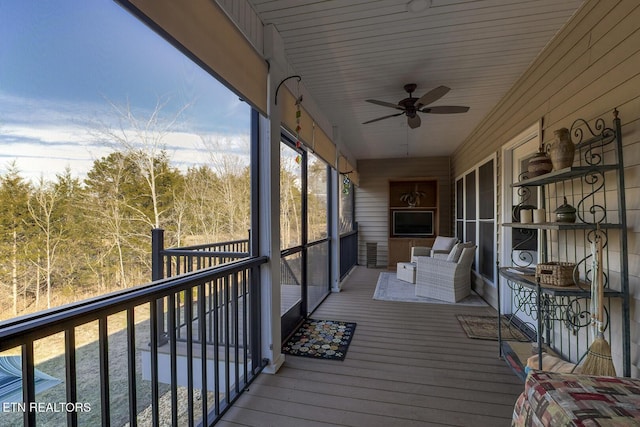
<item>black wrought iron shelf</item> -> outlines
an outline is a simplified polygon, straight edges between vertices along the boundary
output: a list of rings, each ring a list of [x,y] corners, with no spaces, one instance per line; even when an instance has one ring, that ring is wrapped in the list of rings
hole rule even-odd
[[[605,308],[607,329],[611,337],[610,321],[616,319],[621,330],[622,376],[630,376],[630,348],[629,268],[627,254],[627,234],[623,150],[621,127],[618,111],[614,110],[613,127],[608,127],[602,117],[590,123],[582,119],[575,120],[569,131],[576,150],[573,165],[528,179],[527,172],[520,175],[520,181],[511,185],[516,191],[520,201],[513,208],[511,222],[501,223],[502,227],[512,228],[512,266],[500,267],[498,277],[498,300],[501,301],[501,287],[507,290],[510,299],[507,314],[528,322],[535,334],[540,358],[544,344],[563,356],[577,361],[588,351],[589,332],[586,328],[591,324],[591,281],[594,276],[593,252],[588,248],[598,235],[604,242],[604,296],[606,300],[618,299],[620,308],[611,312],[612,306]],[[521,209],[539,208],[549,210],[563,198],[575,207],[578,222],[519,223]],[[573,278],[579,282],[568,286],[555,286],[538,283],[535,276],[535,264],[559,261],[557,254],[563,254],[563,260],[574,264]],[[607,206],[607,202],[614,194],[618,196],[615,208]],[[510,357],[511,352],[503,351],[504,341],[501,340],[501,354]],[[497,312],[503,313],[500,303]],[[605,186],[606,181],[616,183]]]
[[[590,284],[586,282],[582,281],[578,285],[566,286],[561,287],[543,284],[540,284],[540,291],[545,294],[553,296],[582,297],[590,296]],[[502,267],[500,270],[500,275],[509,281],[514,282],[521,286],[532,290],[537,291],[538,284],[534,275],[526,275],[515,273],[509,271],[510,267]],[[605,288],[604,293],[605,297],[615,298],[625,296],[622,292]]]
[[[604,122],[602,126],[602,133],[591,137],[581,141],[576,144],[576,149],[578,150],[596,145],[604,146],[614,141],[617,136],[613,129],[604,128]],[[614,113],[614,118],[615,116],[617,121],[617,113]],[[577,120],[574,124],[579,122],[583,120]],[[579,135],[582,136],[582,133]]]
[[[573,223],[548,222],[542,223],[521,223],[515,222],[513,223],[503,223],[502,226],[507,227],[526,229],[564,230],[584,230],[595,229],[597,226],[601,229],[621,229],[623,225],[615,223],[601,223],[596,226],[594,223],[585,223],[581,222]]]
[[[608,165],[588,166],[577,166],[569,167],[554,171],[537,177],[525,179],[511,185],[513,187],[540,186],[571,179],[584,177],[592,173],[598,173],[617,170],[619,166],[616,164],[606,164]]]

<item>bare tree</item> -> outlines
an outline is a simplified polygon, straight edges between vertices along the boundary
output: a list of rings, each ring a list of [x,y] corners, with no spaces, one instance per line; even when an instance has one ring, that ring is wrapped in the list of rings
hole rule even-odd
[[[227,238],[236,239],[246,235],[250,221],[250,196],[251,192],[248,162],[239,155],[233,153],[236,145],[230,139],[205,137],[201,137],[202,143],[206,147],[209,157],[209,164],[217,178],[213,182],[216,198],[221,204],[222,209],[217,210],[218,220],[222,219],[222,226]]]
[[[180,119],[183,113],[190,105],[186,104],[182,106],[172,115],[164,115],[163,113],[170,101],[169,97],[158,97],[154,108],[149,112],[134,113],[128,99],[124,105],[120,105],[108,100],[117,117],[119,126],[115,127],[102,123],[97,127],[98,131],[91,131],[100,139],[113,146],[135,162],[142,178],[146,183],[152,204],[153,214],[150,218],[140,210],[139,214],[154,228],[160,228],[163,212],[159,198],[158,187],[159,171],[157,167],[157,160],[165,155],[166,137],[177,128]]]
[[[281,152],[280,186],[281,209],[280,207],[281,217],[281,244],[283,248],[289,247],[301,243],[301,195],[300,166],[288,151]],[[290,155],[282,155],[286,153]]]
[[[29,212],[36,226],[40,231],[43,237],[43,243],[45,255],[44,265],[40,265],[39,258],[37,262],[38,266],[44,270],[47,290],[47,308],[51,308],[51,298],[52,276],[53,270],[56,260],[56,251],[59,245],[63,240],[63,231],[62,220],[56,217],[55,210],[60,199],[60,195],[56,188],[47,182],[41,177],[35,186],[33,193],[29,199],[28,206]]]

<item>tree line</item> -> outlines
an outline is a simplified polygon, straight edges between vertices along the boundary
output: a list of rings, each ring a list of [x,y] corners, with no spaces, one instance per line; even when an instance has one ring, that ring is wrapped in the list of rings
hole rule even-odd
[[[152,228],[164,228],[167,247],[247,238],[250,225],[250,168],[236,155],[221,155],[216,161],[182,171],[172,165],[165,151],[125,149],[110,154],[95,161],[84,179],[73,177],[69,167],[52,180],[38,179],[34,183],[24,178],[13,163],[0,178],[0,283],[3,318],[31,312],[116,289],[150,281],[150,241]]]

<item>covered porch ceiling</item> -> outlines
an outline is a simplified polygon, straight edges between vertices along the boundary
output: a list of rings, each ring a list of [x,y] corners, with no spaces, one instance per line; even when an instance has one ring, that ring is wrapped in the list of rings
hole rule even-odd
[[[451,155],[512,86],[546,45],[582,4],[582,0],[394,0],[248,0],[264,24],[273,24],[283,39],[287,59],[328,120],[339,129],[340,141],[355,159],[442,156]],[[369,103],[365,99],[374,99],[394,104],[408,96],[403,87],[410,82],[418,85],[413,96],[417,98],[442,84],[452,89],[431,105],[458,105],[471,107],[468,112],[460,114],[420,114],[421,126],[412,130],[408,125],[406,116],[402,115],[367,124],[362,122],[402,112],[393,108]]]

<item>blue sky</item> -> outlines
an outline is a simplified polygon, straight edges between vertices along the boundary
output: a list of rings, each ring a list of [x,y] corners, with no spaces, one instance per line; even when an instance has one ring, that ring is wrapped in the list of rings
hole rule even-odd
[[[0,0],[0,173],[4,173],[9,163],[15,160],[24,177],[50,177],[69,166],[75,176],[83,176],[94,160],[107,154],[112,149],[95,139],[95,128],[100,123],[117,126],[117,117],[109,103],[123,106],[128,102],[139,117],[147,117],[159,99],[169,101],[161,113],[172,118],[183,105],[189,105],[181,117],[175,130],[163,141],[176,164],[184,166],[202,161],[200,137],[221,141],[232,151],[238,151],[248,136],[249,126],[249,106],[137,19],[112,0]]]

